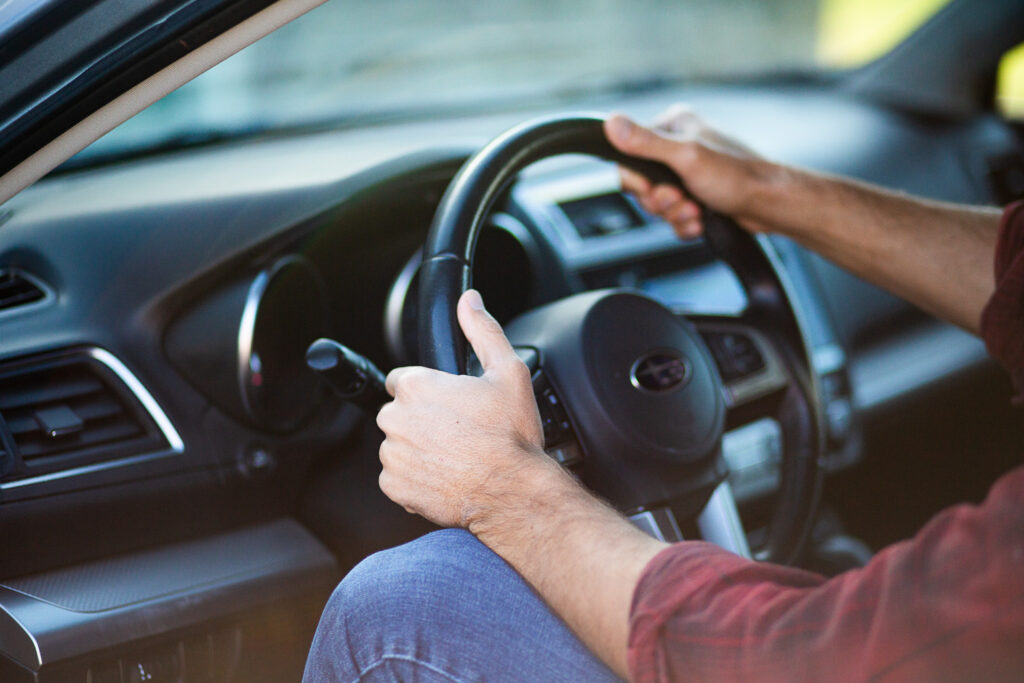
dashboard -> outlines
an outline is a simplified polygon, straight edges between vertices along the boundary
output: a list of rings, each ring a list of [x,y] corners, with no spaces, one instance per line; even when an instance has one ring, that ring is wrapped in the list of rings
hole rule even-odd
[[[197,624],[218,623],[200,638],[251,638],[255,611],[300,598],[319,605],[342,571],[368,552],[398,542],[419,528],[376,491],[376,429],[364,410],[334,398],[302,361],[306,346],[321,335],[338,340],[384,369],[415,362],[418,253],[441,195],[465,157],[491,136],[539,111],[447,121],[400,123],[234,143],[51,176],[0,207],[0,530],[8,549],[0,561],[0,674],[51,669],[91,670],[145,656],[170,668],[184,666]],[[473,279],[499,321],[573,293],[609,287],[637,289],[683,316],[742,312],[747,298],[735,275],[698,240],[680,243],[668,226],[619,191],[614,168],[592,159],[562,156],[529,168],[500,201],[479,241]],[[817,84],[704,87],[632,99],[625,108],[642,119],[680,98],[767,156],[951,201],[990,203],[987,160],[1022,151],[1013,129],[994,117],[954,123],[923,119],[853,99]],[[865,431],[874,417],[926,398],[929,388],[992,369],[979,340],[934,320],[779,237],[771,242],[810,342],[827,432],[826,472],[855,468],[865,457]],[[724,448],[734,490],[749,521],[777,488],[781,432],[773,420],[745,420],[729,423]],[[190,578],[167,584],[128,581],[124,592],[108,592],[110,580],[170,564],[192,566]],[[725,389],[736,404],[771,393],[770,368],[736,374]],[[586,105],[605,110],[624,103],[596,100]],[[296,634],[308,631],[309,615],[297,620]]]

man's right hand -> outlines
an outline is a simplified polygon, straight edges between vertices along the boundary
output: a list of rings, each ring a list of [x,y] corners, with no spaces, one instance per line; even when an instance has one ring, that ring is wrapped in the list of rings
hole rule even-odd
[[[772,229],[763,200],[770,189],[786,177],[786,169],[765,161],[747,147],[709,127],[690,110],[682,106],[674,106],[660,116],[652,127],[641,126],[623,115],[615,114],[606,121],[605,132],[612,145],[627,154],[664,163],[682,178],[693,197],[687,197],[677,187],[666,184],[654,184],[647,178],[627,168],[620,168],[623,189],[634,194],[645,209],[661,216],[671,223],[681,238],[692,239],[702,232],[700,208],[695,199],[713,209],[731,216],[750,231],[763,232]]]

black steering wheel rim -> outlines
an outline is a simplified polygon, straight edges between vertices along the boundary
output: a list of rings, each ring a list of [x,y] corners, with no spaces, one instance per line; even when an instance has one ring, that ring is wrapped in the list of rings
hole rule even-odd
[[[476,239],[493,204],[520,171],[538,160],[563,154],[586,154],[628,166],[657,181],[684,186],[676,174],[660,163],[628,157],[611,146],[603,132],[603,116],[575,115],[534,120],[513,128],[489,143],[464,164],[443,196],[426,241],[420,273],[419,317],[418,330],[420,361],[423,365],[455,374],[466,373],[467,343],[458,324],[456,309],[460,295],[470,287]],[[789,286],[774,250],[766,239],[748,234],[730,219],[703,208],[707,242],[734,271],[748,293],[748,314],[758,327],[771,330],[791,380],[781,401],[777,417],[782,424],[785,444],[780,469],[779,497],[760,558],[786,564],[796,559],[809,532],[820,488],[819,458],[824,448],[816,381],[807,341],[789,293]]]

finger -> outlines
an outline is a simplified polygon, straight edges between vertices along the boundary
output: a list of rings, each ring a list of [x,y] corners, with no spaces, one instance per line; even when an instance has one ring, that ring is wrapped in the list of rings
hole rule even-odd
[[[637,200],[645,211],[650,214],[657,214],[658,212],[655,204],[653,200],[653,196],[649,193],[644,195],[638,195]]]
[[[389,395],[393,397],[397,396],[398,385],[404,376],[417,369],[412,366],[406,366],[393,369],[386,377],[385,384],[385,388]]]
[[[460,298],[457,309],[459,322],[463,332],[478,357],[485,372],[496,369],[511,361],[519,360],[498,322],[487,312],[479,293],[475,290],[467,290]]]
[[[663,215],[667,215],[678,208],[684,201],[685,197],[679,188],[664,184],[658,184],[651,193],[651,201],[657,212]]]
[[[397,504],[402,505],[398,499],[397,484],[393,476],[386,468],[381,471],[378,477],[378,486],[385,496]]]
[[[625,191],[638,196],[649,193],[652,189],[652,185],[649,179],[645,176],[624,166],[620,166],[619,171],[621,188]]]
[[[666,213],[666,219],[673,224],[681,225],[691,221],[700,217],[700,209],[694,202],[684,201],[672,206],[670,210]]]
[[[694,239],[700,236],[703,232],[703,225],[699,217],[678,222],[672,222],[673,228],[678,237],[684,240]]]
[[[416,509],[402,500],[403,496],[397,479],[390,474],[387,470],[383,470],[378,478],[378,486],[387,498],[401,507],[409,514],[420,514]]]
[[[378,454],[379,460],[384,470],[387,470],[392,453],[393,444],[386,437],[381,443],[378,449]]]
[[[658,161],[667,162],[671,160],[677,142],[649,128],[637,124],[627,117],[621,114],[613,114],[604,122],[604,131],[610,143],[619,150],[630,155]]]
[[[391,421],[394,416],[393,414],[396,408],[396,407],[393,401],[384,404],[377,413],[376,419],[376,423],[379,429],[387,435],[388,430],[388,425],[392,424]]]

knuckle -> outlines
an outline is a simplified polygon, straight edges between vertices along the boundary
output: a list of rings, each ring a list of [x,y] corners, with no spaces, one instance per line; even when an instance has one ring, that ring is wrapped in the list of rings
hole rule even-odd
[[[394,404],[390,402],[381,407],[376,416],[376,424],[382,431],[387,432],[388,428],[387,426],[390,422],[394,408]]]
[[[386,472],[387,468],[392,459],[392,445],[386,438],[381,444],[378,450],[379,459]]]
[[[428,382],[429,375],[424,368],[412,368],[403,374],[401,378],[401,389],[405,395],[415,394],[421,390]]]
[[[531,379],[529,369],[523,361],[516,354],[510,354],[500,362],[499,369],[503,375],[512,381],[518,384],[529,383]]]
[[[678,155],[678,160],[681,165],[691,167],[700,164],[704,156],[705,148],[699,143],[695,141],[687,141],[680,144]]]
[[[487,333],[495,335],[504,335],[503,329],[496,319],[488,313],[484,312],[484,317],[482,321],[482,325]]]
[[[664,210],[670,209],[672,205],[682,201],[682,196],[678,188],[667,184],[659,184],[654,191],[654,202]]]

